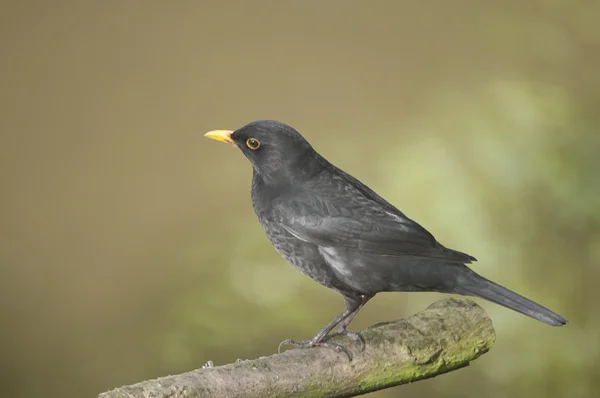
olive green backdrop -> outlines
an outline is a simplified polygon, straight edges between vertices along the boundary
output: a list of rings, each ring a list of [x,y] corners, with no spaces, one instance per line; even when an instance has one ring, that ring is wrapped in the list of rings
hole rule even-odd
[[[217,364],[274,353],[280,340],[308,338],[344,308],[341,298],[295,271],[270,246],[252,212],[249,196],[251,167],[238,150],[203,138],[203,133],[215,128],[234,129],[258,118],[279,119],[297,128],[330,161],[356,176],[430,230],[444,244],[478,257],[478,272],[552,308],[572,321],[563,328],[553,328],[492,304],[481,302],[493,318],[498,338],[491,351],[468,368],[433,379],[370,395],[374,397],[566,397],[593,396],[600,388],[600,266],[600,3],[587,1],[253,1],[241,2],[108,0],[104,1],[6,1],[0,10],[0,345],[2,397],[85,397],[121,385],[196,368],[211,359]],[[400,293],[377,296],[353,322],[354,329],[412,314],[442,296],[434,294]]]

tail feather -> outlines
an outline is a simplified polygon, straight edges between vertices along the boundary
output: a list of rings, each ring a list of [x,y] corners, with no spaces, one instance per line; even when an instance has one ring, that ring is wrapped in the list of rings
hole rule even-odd
[[[466,278],[459,278],[458,290],[460,294],[479,297],[513,310],[552,326],[562,326],[568,322],[566,319],[550,310],[520,295],[491,281],[471,271]]]

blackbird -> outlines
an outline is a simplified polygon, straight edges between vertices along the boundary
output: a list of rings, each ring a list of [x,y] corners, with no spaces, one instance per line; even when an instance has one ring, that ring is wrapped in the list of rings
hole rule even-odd
[[[217,130],[204,134],[209,138],[233,144],[239,148],[252,164],[253,170],[251,194],[253,208],[268,238],[279,253],[296,268],[317,282],[340,293],[345,299],[346,309],[312,338],[299,342],[288,340],[281,343],[303,348],[319,346],[332,348],[344,352],[352,359],[351,353],[343,347],[327,342],[326,336],[337,326],[337,332],[355,338],[364,349],[364,341],[358,333],[349,331],[347,327],[351,320],[368,301],[380,292],[439,292],[479,297],[516,311],[552,326],[562,326],[568,320],[540,305],[475,273],[465,265],[477,260],[470,255],[447,248],[440,243],[425,229],[361,182],[332,164],[314,150],[298,131],[282,122],[259,119],[235,131]]]

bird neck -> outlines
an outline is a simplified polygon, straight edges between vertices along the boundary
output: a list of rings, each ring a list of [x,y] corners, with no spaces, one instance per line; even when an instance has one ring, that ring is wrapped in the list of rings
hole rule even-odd
[[[273,187],[281,191],[292,189],[317,175],[327,167],[328,163],[325,159],[318,155],[313,158],[286,159],[282,162],[273,167],[260,167],[262,168],[253,167],[253,181],[257,182],[259,186],[269,187]]]

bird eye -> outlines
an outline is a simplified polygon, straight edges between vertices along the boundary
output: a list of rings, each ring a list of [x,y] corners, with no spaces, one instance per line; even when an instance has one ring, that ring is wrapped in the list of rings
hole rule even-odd
[[[246,144],[251,150],[255,150],[259,148],[261,145],[261,144],[257,139],[253,138],[249,138],[248,140],[247,138]]]

